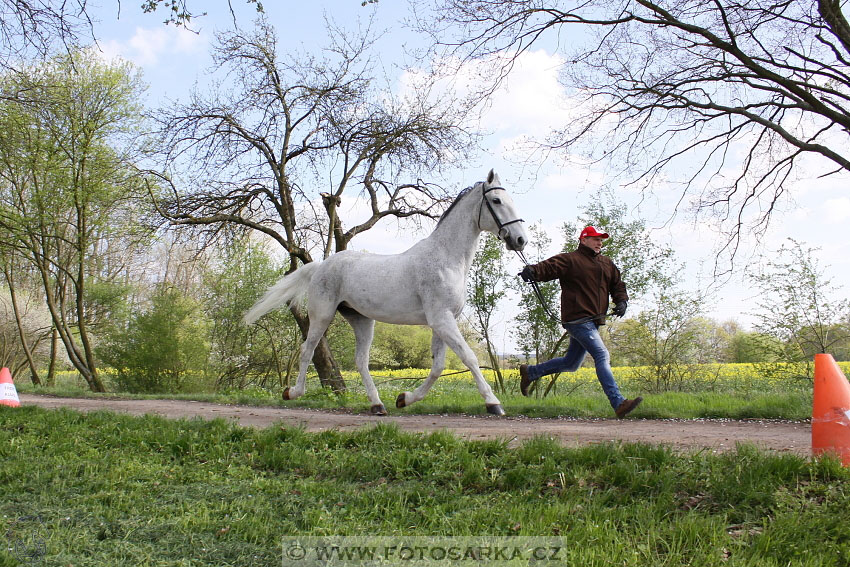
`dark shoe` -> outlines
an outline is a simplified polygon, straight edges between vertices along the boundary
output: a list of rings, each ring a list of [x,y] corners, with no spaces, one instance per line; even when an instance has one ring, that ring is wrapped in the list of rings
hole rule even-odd
[[[642,397],[639,396],[635,398],[630,400],[628,399],[624,400],[615,411],[617,418],[623,418],[637,407],[642,401]]]
[[[529,377],[528,372],[528,364],[523,364],[519,366],[520,380],[520,391],[522,395],[527,397],[529,388],[532,382]]]

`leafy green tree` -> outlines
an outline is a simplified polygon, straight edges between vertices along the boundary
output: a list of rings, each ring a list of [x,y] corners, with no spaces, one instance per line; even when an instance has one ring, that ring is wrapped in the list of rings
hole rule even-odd
[[[657,291],[651,303],[651,307],[643,310],[631,321],[625,321],[610,330],[610,339],[618,357],[635,367],[635,378],[647,391],[656,392],[685,389],[690,381],[702,379],[697,365],[705,360],[701,358],[700,335],[705,329],[700,317],[702,300],[690,292],[674,289]]]
[[[519,306],[521,311],[514,319],[515,324],[512,333],[522,354],[527,359],[532,358],[537,361],[542,361],[552,357],[563,342],[565,335],[559,323],[560,317],[560,288],[557,281],[537,283],[542,299],[538,298],[532,286],[516,278],[513,282],[514,287],[520,294]],[[544,260],[551,241],[540,224],[529,226],[530,244],[526,249],[526,256],[532,264]]]
[[[295,371],[300,341],[300,332],[290,313],[278,309],[254,325],[245,326],[241,318],[260,294],[282,276],[283,269],[276,264],[265,248],[246,237],[232,239],[219,249],[213,266],[206,273],[204,279],[204,310],[211,323],[211,371],[216,378],[219,387],[243,389],[248,386],[268,387],[289,385]]]
[[[370,367],[378,370],[412,368],[425,369],[430,368],[432,362],[431,347],[432,331],[426,326],[398,325],[376,322],[370,358]],[[339,338],[333,333],[330,340],[335,354],[346,369],[354,370],[353,352],[354,354],[353,334],[349,326],[345,324],[341,325],[351,337],[345,352],[341,352]],[[473,339],[474,334],[461,319],[459,326],[464,337],[480,357],[480,349]],[[464,368],[456,354],[449,349],[446,355],[446,368]]]
[[[473,259],[467,281],[468,307],[472,314],[471,320],[474,328],[482,337],[490,363],[496,375],[497,386],[502,392],[506,391],[498,354],[492,340],[492,317],[496,312],[499,302],[505,296],[507,274],[504,256],[505,248],[496,236],[486,233],[481,239]]]
[[[646,363],[647,358],[643,353],[649,349],[645,346],[654,343],[654,338],[649,327],[637,318],[633,316],[617,324],[615,329],[608,332],[606,337],[608,341],[612,367],[625,366],[639,366]],[[623,345],[628,345],[632,348],[622,348]]]
[[[167,286],[160,286],[153,296],[149,307],[134,312],[126,329],[109,337],[98,350],[102,360],[117,371],[117,383],[120,389],[131,392],[156,393],[191,391],[205,389],[208,381],[208,359],[210,352],[210,321],[204,316],[202,307],[198,302]]]
[[[772,363],[777,361],[776,354],[781,351],[781,344],[777,339],[766,334],[757,332],[738,331],[730,337],[730,358],[729,362],[740,363]]]
[[[759,264],[760,270],[753,276],[760,293],[757,303],[759,310],[753,313],[757,320],[755,326],[756,330],[778,340],[779,351],[775,353],[778,360],[790,363],[797,363],[797,373],[811,377],[813,354],[829,352],[836,346],[847,340],[850,330],[846,324],[850,317],[850,303],[829,280],[815,255],[817,250],[790,238],[780,248]]]
[[[377,322],[375,332],[370,363],[376,369],[429,368],[431,361],[431,330],[427,327],[394,325]]]
[[[0,199],[0,244],[25,259],[38,275],[55,330],[71,362],[95,392],[105,389],[97,373],[93,333],[98,311],[92,307],[97,294],[93,285],[107,281],[116,274],[102,261],[108,242],[123,238],[122,250],[140,244],[131,237],[136,231],[138,182],[133,165],[138,145],[140,79],[128,64],[106,63],[93,51],[76,51],[0,78]]]
[[[841,335],[845,338],[836,340],[830,348],[830,352],[836,360],[842,361],[846,361],[850,360],[850,333],[847,332],[850,330],[850,320],[846,320],[834,325],[831,333],[834,335]]]
[[[731,336],[724,327],[712,319],[698,314],[690,322],[694,338],[694,353],[692,358],[694,362],[701,364],[728,362],[731,340]]]

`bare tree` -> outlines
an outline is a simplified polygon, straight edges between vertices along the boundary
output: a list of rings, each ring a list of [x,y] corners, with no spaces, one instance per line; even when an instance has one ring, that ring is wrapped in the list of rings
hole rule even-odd
[[[275,241],[289,257],[290,270],[314,260],[315,251],[323,256],[346,248],[354,237],[387,217],[418,219],[435,216],[438,204],[448,196],[439,187],[418,181],[417,172],[437,170],[447,157],[462,156],[468,144],[467,133],[458,126],[457,106],[429,103],[424,96],[399,99],[377,89],[370,74],[368,31],[356,39],[349,39],[339,30],[329,30],[333,42],[322,57],[306,55],[278,58],[276,32],[261,18],[252,32],[235,31],[219,34],[214,50],[215,72],[224,74],[225,82],[207,92],[195,92],[189,102],[163,110],[159,115],[163,164],[185,173],[182,181],[164,173],[171,195],[160,201],[160,213],[174,225],[200,227],[205,238],[216,238],[222,230],[236,226],[265,235]],[[322,383],[341,390],[345,386],[324,340],[313,358]],[[366,219],[346,228],[338,213],[344,195],[362,198],[369,208]],[[402,174],[415,180],[401,185],[391,181]],[[306,318],[294,312],[302,332],[306,332]]]
[[[23,60],[27,60],[34,56],[45,56],[59,44],[67,49],[75,45],[81,35],[91,34],[92,23],[87,14],[87,0],[0,0],[0,67],[6,68],[15,67]]]
[[[0,68],[9,71],[16,70],[26,61],[47,57],[61,51],[69,53],[86,44],[96,42],[96,27],[88,0],[0,0]],[[189,0],[139,0],[137,5],[143,13],[165,13],[164,23],[190,29],[193,19],[205,16],[206,12],[197,12],[198,2],[193,3]],[[263,4],[258,0],[243,0],[248,4],[253,4],[258,13],[263,13]],[[121,0],[114,0],[115,19],[120,18],[122,6]],[[227,0],[226,5],[236,24],[236,17],[232,0]]]
[[[418,26],[434,35],[436,48],[447,49],[461,61],[485,59],[495,62],[503,78],[523,52],[535,46],[554,46],[564,56],[563,82],[573,89],[578,102],[578,117],[553,132],[547,146],[575,152],[584,151],[644,190],[666,175],[682,185],[682,201],[692,200],[696,211],[718,219],[729,235],[723,249],[733,258],[745,231],[764,231],[805,157],[818,157],[806,165],[822,175],[850,173],[850,30],[842,0],[803,1],[701,0],[432,0],[433,12],[419,11]],[[492,87],[478,94],[486,96]]]

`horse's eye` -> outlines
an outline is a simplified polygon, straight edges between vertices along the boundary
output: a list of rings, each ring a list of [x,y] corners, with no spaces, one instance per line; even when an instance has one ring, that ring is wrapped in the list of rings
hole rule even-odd
[[[497,198],[494,198],[492,201],[492,203],[497,204],[501,204],[501,199]]]

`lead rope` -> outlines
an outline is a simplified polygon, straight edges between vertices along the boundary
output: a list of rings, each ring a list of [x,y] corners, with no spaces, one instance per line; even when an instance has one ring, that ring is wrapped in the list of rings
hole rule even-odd
[[[375,382],[376,387],[394,381],[402,381],[406,380],[415,381],[421,381],[427,378],[429,376],[423,376],[419,377],[390,377],[379,382]],[[472,372],[468,369],[439,374],[439,378]],[[493,367],[487,366],[478,366],[481,369],[493,370]]]
[[[530,283],[532,286],[534,293],[547,316],[552,320],[557,322],[563,326],[564,322],[552,312],[549,306],[546,302],[539,287],[538,282],[532,280]],[[529,263],[521,250],[515,250],[521,261],[524,267],[528,267]]]

